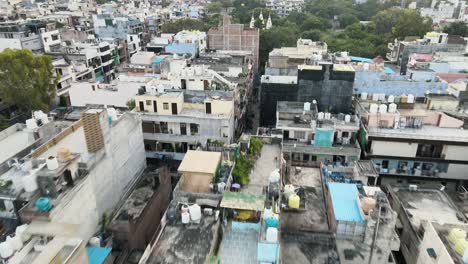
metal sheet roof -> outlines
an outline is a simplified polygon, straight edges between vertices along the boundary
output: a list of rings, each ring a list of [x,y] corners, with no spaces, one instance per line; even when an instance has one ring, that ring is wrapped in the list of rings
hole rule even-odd
[[[221,159],[221,153],[219,152],[199,151],[189,150],[185,155],[183,160],[180,165],[178,169],[179,172],[194,172],[212,174],[214,175],[218,167],[219,163]]]
[[[361,210],[359,206],[358,199],[358,195],[359,193],[356,184],[341,183],[329,182],[328,185],[331,196],[333,208],[336,220],[341,221],[363,222],[364,221]]]

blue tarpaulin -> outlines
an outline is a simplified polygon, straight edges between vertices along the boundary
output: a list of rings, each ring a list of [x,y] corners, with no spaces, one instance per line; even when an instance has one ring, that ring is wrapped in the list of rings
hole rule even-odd
[[[395,72],[389,67],[384,67],[385,72],[389,74],[395,74]]]
[[[315,146],[324,147],[330,147],[332,146],[332,142],[334,130],[332,129],[326,129],[316,128],[315,131],[314,144]]]
[[[329,182],[328,185],[331,197],[335,218],[336,220],[340,221],[363,222],[364,220],[357,200],[359,193],[356,184],[343,183]]]
[[[351,56],[351,60],[353,61],[360,62],[365,62],[372,63],[373,61],[372,59],[368,58],[353,56]]]
[[[111,252],[112,250],[112,248],[104,247],[96,247],[90,246],[86,248],[89,264],[100,264],[104,263],[104,262]]]
[[[160,63],[160,62],[164,61],[164,58],[158,57],[156,58],[151,62],[154,64]]]
[[[257,262],[262,263],[277,263],[277,261],[278,249],[279,245],[275,243],[264,243],[260,242],[257,246]]]

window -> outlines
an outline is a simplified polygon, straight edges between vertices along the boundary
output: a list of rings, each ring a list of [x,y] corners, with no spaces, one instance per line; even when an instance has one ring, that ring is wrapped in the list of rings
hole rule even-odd
[[[349,136],[349,132],[342,132],[342,137],[344,138],[348,138]]]
[[[152,102],[151,100],[146,100],[146,105],[149,106],[153,103]]]
[[[58,40],[58,35],[53,35],[51,36],[53,41]]]
[[[153,122],[142,122],[142,127],[143,133],[154,133],[154,126]]]
[[[304,139],[305,137],[305,131],[295,131],[294,134],[295,138],[298,139]]]
[[[443,149],[442,145],[438,144],[418,144],[418,146],[416,156],[419,157],[436,158],[440,158],[442,153],[442,149]]]
[[[197,135],[199,130],[199,125],[197,124],[190,124],[190,127],[191,135]]]
[[[168,123],[166,122],[160,122],[161,132],[165,134],[169,133],[168,132]]]
[[[183,135],[187,135],[187,127],[186,123],[180,123],[180,134]]]
[[[163,109],[165,110],[169,110],[169,103],[163,103]]]
[[[211,103],[208,102],[205,104],[206,108],[206,114],[211,114],[212,113],[211,109],[212,111],[211,107]]]
[[[314,156],[313,154],[311,161],[317,161],[317,156]]]
[[[310,155],[308,154],[303,154],[303,160],[305,161],[309,161],[310,157]]]

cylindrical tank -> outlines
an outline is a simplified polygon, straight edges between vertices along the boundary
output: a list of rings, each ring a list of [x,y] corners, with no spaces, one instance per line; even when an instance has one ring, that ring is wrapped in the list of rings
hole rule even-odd
[[[89,240],[89,244],[92,246],[96,247],[100,247],[101,245],[101,239],[98,237],[93,237]]]
[[[266,240],[267,242],[276,243],[278,239],[278,229],[273,227],[268,227],[266,233]]]
[[[385,94],[383,93],[384,94],[379,94],[379,101],[385,101]]]
[[[404,95],[403,94],[400,98],[400,102],[403,103],[407,103],[408,99],[408,96]]]
[[[326,112],[324,116],[324,117],[326,120],[330,120],[331,118],[331,113],[327,112]]]
[[[323,120],[324,118],[324,113],[323,112],[319,112],[318,115],[318,120]]]
[[[23,224],[25,225],[17,226],[15,232],[16,236],[20,237],[23,242],[24,242],[28,241],[31,237],[32,236],[28,233],[25,233],[25,229],[26,230],[28,226],[27,224]]]
[[[43,115],[40,119],[42,122],[42,124],[46,124],[49,123],[49,119],[47,115]]]
[[[19,250],[23,247],[23,243],[21,239],[21,238],[14,236],[16,237],[13,237],[7,236],[6,240],[10,243],[10,245],[14,251],[18,251]]]
[[[271,200],[277,200],[279,197],[279,188],[277,184],[273,183],[270,183],[268,187],[268,199]]]
[[[182,205],[181,209],[181,213],[188,212],[189,210],[189,209],[188,205],[184,204],[185,205]]]
[[[351,121],[351,115],[345,115],[345,122],[348,123]]]
[[[0,257],[5,259],[11,257],[13,255],[14,251],[9,242],[7,241],[0,243]]]
[[[397,109],[397,105],[394,103],[390,103],[392,104],[389,104],[388,112],[391,113],[395,113]]]
[[[379,109],[379,113],[386,113],[387,111],[387,105],[385,104],[380,104]]]
[[[26,192],[34,192],[38,187],[36,179],[36,177],[37,176],[29,174],[31,175],[27,175],[23,177],[22,176],[22,181],[24,188]]]
[[[279,182],[280,178],[280,176],[279,169],[277,169],[273,170],[270,174],[269,179],[269,183],[275,183]]]
[[[187,212],[183,212],[181,215],[181,222],[184,224],[188,224],[190,221],[190,214]]]
[[[415,100],[414,95],[410,94],[409,94],[407,98],[407,103],[414,103],[414,98]]]
[[[468,249],[466,250],[465,251],[463,255],[463,258],[462,259],[464,264],[468,264]]]
[[[305,102],[304,105],[304,111],[310,111],[311,107],[311,103],[309,102]]]
[[[271,216],[273,212],[272,213],[272,208],[270,207],[265,207],[264,212],[264,217],[265,219]]]
[[[177,216],[177,213],[175,208],[171,207],[169,208],[168,209],[166,214],[166,218],[169,224],[174,224],[176,220]]]
[[[199,205],[197,204],[196,204],[189,206],[189,208],[190,218],[192,222],[199,222],[201,218],[201,209]]]
[[[369,197],[365,197],[361,203],[361,207],[363,211],[365,214],[369,214],[369,211],[375,208],[376,204],[376,200],[374,199]]]
[[[467,235],[466,231],[463,230],[459,228],[454,228],[450,230],[448,238],[449,242],[450,242],[453,244],[455,244],[456,241],[460,239],[465,239]]]
[[[377,113],[378,109],[378,105],[376,104],[372,104],[371,103],[369,112],[372,113]]]
[[[375,93],[373,94],[372,95],[372,101],[378,101],[379,98],[379,94]]]
[[[71,158],[71,153],[69,149],[70,148],[64,147],[60,147],[57,153],[57,158],[59,162],[66,162],[70,160]]]
[[[368,94],[365,92],[363,92],[363,94],[362,92],[360,96],[361,100],[367,100],[367,98]]]
[[[463,256],[465,252],[468,248],[468,241],[465,240],[465,238],[461,238],[457,240],[454,245],[455,252],[461,256]]]
[[[38,127],[37,124],[36,120],[34,119],[29,119],[27,120],[26,121],[26,127],[29,129],[34,129]]]
[[[58,163],[57,158],[53,156],[49,156],[46,160],[46,164],[48,169],[51,170],[55,170],[57,169],[59,164]]]
[[[285,185],[284,190],[284,194],[286,199],[288,199],[290,195],[294,194],[295,193],[295,189],[294,185],[290,184],[286,184],[288,185]]]
[[[300,198],[297,194],[293,194],[289,196],[288,200],[288,204],[289,208],[291,208],[295,209],[299,208],[300,204]]]
[[[43,197],[42,197],[38,199],[35,204],[38,211],[41,212],[49,212],[51,210],[52,206],[52,205],[49,198]]]
[[[267,229],[271,227],[278,228],[278,219],[275,217],[269,217],[265,219],[265,228]]]
[[[388,103],[394,103],[394,96],[393,95],[389,95],[388,98]]]

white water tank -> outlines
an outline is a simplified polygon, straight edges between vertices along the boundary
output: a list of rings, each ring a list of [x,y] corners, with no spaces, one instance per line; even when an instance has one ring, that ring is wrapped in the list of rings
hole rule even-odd
[[[290,184],[286,184],[288,185],[285,185],[284,190],[284,194],[286,199],[288,199],[290,195],[295,194],[295,189],[294,185]]]
[[[26,224],[16,227],[15,233],[17,237],[18,237],[24,242],[28,241],[31,237],[31,235],[30,234],[25,232],[28,226],[29,225]]]
[[[191,221],[194,222],[199,223],[201,219],[201,209],[199,205],[198,204],[194,204],[194,205],[189,206],[189,212]]]
[[[42,116],[40,119],[42,122],[42,124],[45,124],[49,123],[49,119],[47,115]]]
[[[394,103],[394,99],[395,99],[393,95],[389,95],[388,98],[388,103]]]
[[[38,110],[40,111],[34,111],[33,114],[34,119],[38,120],[41,119],[45,114],[41,111],[43,110]]]
[[[51,170],[55,170],[57,169],[59,165],[56,157],[52,156],[49,156],[46,160],[46,164],[48,169]]]
[[[362,92],[360,96],[361,100],[367,100],[367,98],[368,94],[365,92],[363,92],[363,94]]]
[[[266,207],[264,210],[264,214],[263,218],[266,219],[270,217],[273,213],[273,212],[271,207]]]
[[[188,224],[190,221],[190,214],[187,212],[182,212],[181,215],[181,220],[182,224]]]
[[[351,121],[351,115],[345,115],[345,122],[348,123]]]
[[[318,115],[318,120],[323,120],[324,118],[324,113],[323,112],[319,112]]]
[[[277,169],[273,170],[270,174],[269,179],[269,183],[275,183],[279,182],[280,178],[280,176],[279,169]]]
[[[377,113],[378,109],[378,105],[376,104],[372,104],[371,103],[369,112],[372,113]]]
[[[379,113],[386,113],[387,111],[387,105],[385,104],[380,104],[379,109]]]
[[[36,176],[30,174],[25,176],[21,178],[23,185],[26,192],[34,192],[38,187],[36,179]]]
[[[107,108],[107,112],[112,121],[116,121],[117,119],[117,112],[115,108]]]
[[[26,121],[26,126],[27,128],[32,130],[33,129],[37,128],[37,126],[38,128],[37,123],[35,119],[29,119],[27,120]]]
[[[372,93],[372,101],[378,101],[379,97],[379,94],[374,93],[373,95]]]
[[[270,227],[267,229],[266,236],[266,240],[267,242],[276,243],[278,239],[278,229],[274,227]]]
[[[92,246],[96,247],[100,247],[101,245],[101,241],[99,237],[93,237],[89,240],[89,244]]]
[[[397,109],[397,105],[394,103],[390,103],[392,104],[389,104],[388,112],[391,113],[395,113]]]
[[[410,94],[409,94],[408,93],[407,102],[408,103],[414,103],[414,98],[415,100],[414,95]]]
[[[331,118],[331,113],[328,112],[324,114],[324,117],[326,120],[330,120]]]
[[[379,94],[379,101],[385,101],[385,94],[383,93],[381,94]]]
[[[366,72],[367,71],[369,70],[369,63],[365,63],[363,64],[363,68]]]
[[[13,255],[14,251],[9,242],[7,241],[0,243],[0,257],[4,259],[11,257]]]
[[[17,236],[13,237],[9,237],[8,235],[7,240],[8,242],[9,240],[10,245],[14,251],[19,251],[23,246],[23,242],[20,237]]]
[[[309,102],[305,102],[304,105],[304,111],[310,111],[311,107],[311,103]]]

